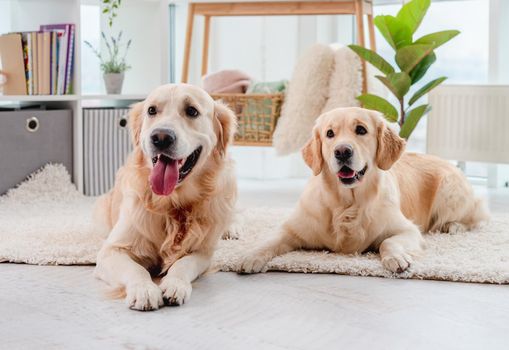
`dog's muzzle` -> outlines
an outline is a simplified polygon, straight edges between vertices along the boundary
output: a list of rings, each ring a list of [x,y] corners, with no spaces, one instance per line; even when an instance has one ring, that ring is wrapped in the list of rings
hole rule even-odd
[[[357,182],[361,181],[362,178],[365,174],[368,168],[366,164],[362,170],[358,171],[353,170],[353,169],[346,165],[343,165],[340,169],[337,174],[339,180],[345,185],[351,185]]]
[[[174,154],[177,143],[177,138],[175,132],[170,129],[163,129],[159,128],[152,131],[150,135],[150,140],[152,148],[152,167],[149,179],[150,185],[153,192],[159,195],[166,196],[172,193],[176,186],[186,178],[191,172],[198,161],[202,151],[203,147],[199,146],[186,157],[178,157]]]

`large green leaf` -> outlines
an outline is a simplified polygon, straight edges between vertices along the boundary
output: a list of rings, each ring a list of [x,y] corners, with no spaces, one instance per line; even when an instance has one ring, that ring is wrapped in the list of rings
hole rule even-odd
[[[424,114],[430,111],[430,106],[426,104],[417,107],[407,113],[404,123],[400,131],[400,137],[405,138],[403,139],[408,139],[411,134]]]
[[[402,6],[396,17],[399,21],[407,25],[411,29],[411,34],[415,33],[415,32],[421,23],[430,5],[431,1],[429,0],[411,0]]]
[[[430,34],[424,36],[415,41],[415,44],[421,44],[432,45],[434,49],[444,44],[459,34],[460,32],[456,30],[446,30],[448,31],[443,31]]]
[[[420,80],[425,74],[430,67],[436,60],[436,56],[434,52],[432,52],[428,55],[419,63],[417,65],[409,74],[411,78],[412,84],[414,84]]]
[[[412,45],[406,46],[397,50],[395,59],[397,63],[401,70],[408,73],[412,71],[425,57],[431,53],[433,49],[433,45],[426,45],[414,44]]]
[[[353,50],[356,53],[362,58],[368,62],[385,74],[389,74],[394,72],[394,69],[388,62],[375,52],[373,51],[357,45],[349,45],[349,48]]]
[[[375,25],[379,30],[382,35],[391,46],[395,49],[408,45],[412,44],[412,33],[410,28],[404,23],[403,23],[396,18],[392,16],[388,15],[380,15],[375,17],[374,22]]]
[[[412,105],[423,96],[447,79],[446,77],[441,77],[434,80],[433,80],[426,84],[417,91],[412,97],[409,102],[409,106]]]
[[[404,95],[408,92],[411,84],[411,80],[408,74],[404,72],[397,73],[392,73],[387,75],[386,77],[382,76],[376,76],[376,78],[380,80],[399,100],[403,99]]]
[[[384,114],[386,119],[391,122],[396,122],[398,119],[398,113],[395,107],[390,103],[386,100],[378,96],[370,94],[364,94],[357,97],[357,99],[361,102],[363,107],[369,109],[378,111]]]

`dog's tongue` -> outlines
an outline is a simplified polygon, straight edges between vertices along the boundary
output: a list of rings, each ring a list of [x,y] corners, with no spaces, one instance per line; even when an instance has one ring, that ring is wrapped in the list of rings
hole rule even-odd
[[[178,166],[178,162],[163,156],[160,156],[153,168],[150,175],[150,182],[152,191],[158,195],[162,195],[166,196],[172,193],[178,181],[179,175]]]
[[[343,166],[338,173],[338,177],[343,178],[353,178],[355,175],[355,171],[345,166]]]

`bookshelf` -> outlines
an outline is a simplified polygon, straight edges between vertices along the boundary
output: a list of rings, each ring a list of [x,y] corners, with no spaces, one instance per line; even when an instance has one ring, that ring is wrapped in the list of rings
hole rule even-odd
[[[169,52],[168,42],[170,25],[170,0],[124,0],[112,29],[108,27],[106,17],[100,15],[100,0],[0,0],[0,34],[11,32],[34,31],[39,30],[39,25],[66,23],[75,24],[74,67],[72,78],[73,92],[68,95],[0,95],[0,105],[45,105],[49,107],[71,109],[73,114],[73,178],[79,190],[83,192],[83,108],[92,107],[124,107],[141,100],[156,86],[169,82],[168,62]],[[105,95],[104,86],[98,72],[99,62],[86,51],[90,49],[83,44],[83,35],[100,34],[101,30],[113,33],[123,30],[125,37],[132,39],[132,45],[126,60],[133,68],[125,73],[123,95]],[[87,83],[92,75],[97,89],[91,90]],[[101,46],[100,51],[105,52],[106,48]]]

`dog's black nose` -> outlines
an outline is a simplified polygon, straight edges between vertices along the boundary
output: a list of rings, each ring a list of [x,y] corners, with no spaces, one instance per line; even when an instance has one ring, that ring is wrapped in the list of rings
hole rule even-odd
[[[335,157],[338,161],[345,162],[349,160],[353,155],[354,152],[352,146],[351,146],[347,144],[342,144],[344,145],[341,145],[334,151]]]
[[[175,134],[172,130],[166,129],[157,129],[152,132],[151,136],[152,144],[159,150],[165,150],[175,143],[176,139],[176,135]]]

